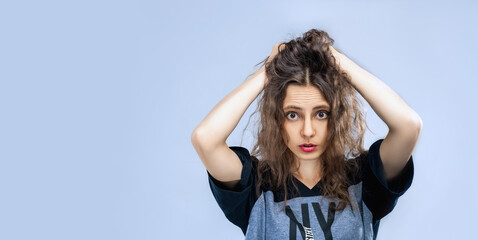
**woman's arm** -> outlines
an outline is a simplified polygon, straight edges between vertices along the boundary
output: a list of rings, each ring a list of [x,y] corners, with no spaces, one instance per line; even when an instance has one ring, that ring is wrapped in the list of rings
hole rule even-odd
[[[191,141],[199,157],[210,174],[216,179],[220,181],[227,187],[232,189],[239,181],[241,177],[242,165],[237,155],[226,145],[226,140],[232,132],[249,106],[264,88],[265,80],[265,69],[262,67],[244,82],[225,97],[215,106],[198,126],[193,131],[191,137]]]
[[[264,66],[263,66],[238,87],[221,100],[209,113],[200,124],[196,127],[191,135],[191,141],[204,165],[209,172],[215,179],[220,181],[229,188],[233,188],[240,180],[242,169],[242,164],[238,156],[227,146],[226,141],[228,137],[236,127],[246,110],[267,84],[267,80]],[[267,62],[274,58],[278,51],[279,44],[275,44]]]
[[[193,133],[194,139],[201,140],[197,143],[205,147],[215,147],[225,142],[228,137],[237,125],[247,109],[254,100],[260,93],[264,87],[266,77],[264,67],[263,65],[262,67],[239,86],[222,99],[209,113],[199,125],[195,129]]]
[[[383,82],[379,79],[356,64],[347,57],[330,46],[331,51],[338,62],[341,69],[348,74],[355,89],[360,93],[373,109],[378,116],[385,122],[389,129],[389,131],[382,143],[380,149],[380,154],[383,164],[386,178],[389,180],[398,174],[406,164],[409,159],[418,140],[423,123],[419,115],[402,100],[399,95]]]

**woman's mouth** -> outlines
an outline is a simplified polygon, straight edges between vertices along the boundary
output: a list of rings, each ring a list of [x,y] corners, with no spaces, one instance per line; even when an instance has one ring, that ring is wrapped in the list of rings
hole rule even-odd
[[[303,144],[298,146],[300,147],[302,151],[307,152],[311,152],[315,150],[317,146],[313,144]]]

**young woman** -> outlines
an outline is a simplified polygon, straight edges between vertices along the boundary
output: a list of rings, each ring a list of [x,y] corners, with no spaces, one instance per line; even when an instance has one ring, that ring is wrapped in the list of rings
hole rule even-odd
[[[413,165],[412,152],[418,140],[422,125],[421,118],[388,86],[332,47],[333,41],[326,32],[313,29],[286,43],[276,44],[260,69],[218,103],[193,132],[191,136],[192,143],[207,170],[212,193],[226,216],[231,222],[241,228],[247,239],[376,239],[380,219],[392,211],[398,198],[411,186],[413,175]],[[249,106],[262,91],[259,109],[261,117],[257,141],[251,152],[240,146],[228,146],[225,141],[234,129]],[[362,148],[366,124],[360,103],[356,97],[357,90],[389,128],[387,136],[374,142],[367,151]]]

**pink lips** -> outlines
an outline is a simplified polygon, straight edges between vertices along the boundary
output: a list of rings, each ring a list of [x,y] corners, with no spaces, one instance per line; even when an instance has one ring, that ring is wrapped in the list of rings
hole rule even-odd
[[[305,143],[307,144],[303,144],[298,147],[300,147],[302,151],[307,152],[311,152],[315,150],[317,146],[313,144],[309,144]],[[306,145],[308,146],[305,146]]]

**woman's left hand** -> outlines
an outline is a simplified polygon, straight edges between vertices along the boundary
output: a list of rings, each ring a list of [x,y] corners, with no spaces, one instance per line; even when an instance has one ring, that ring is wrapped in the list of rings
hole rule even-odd
[[[341,68],[344,66],[341,66],[341,61],[343,57],[343,54],[342,53],[338,51],[330,45],[329,48],[330,51],[333,57],[334,57],[338,67]]]
[[[333,55],[333,56],[337,58],[341,53],[335,49],[331,44],[329,47],[329,49]]]

